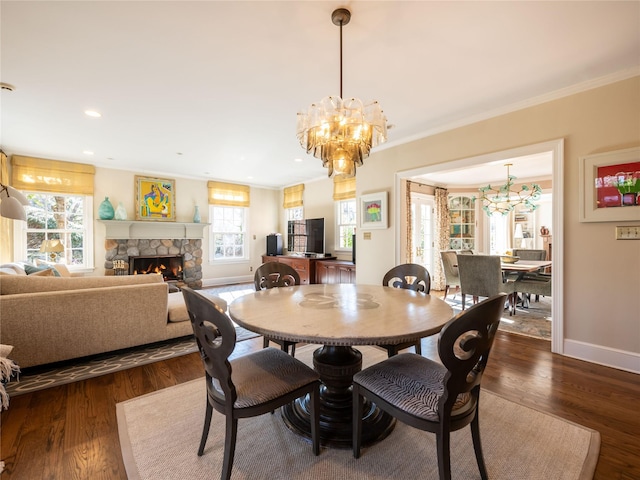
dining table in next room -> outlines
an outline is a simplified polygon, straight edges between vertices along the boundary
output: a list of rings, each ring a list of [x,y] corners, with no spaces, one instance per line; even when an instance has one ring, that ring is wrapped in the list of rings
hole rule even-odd
[[[453,309],[440,298],[409,290],[373,285],[335,284],[313,284],[264,290],[239,297],[230,304],[229,311],[231,318],[242,327],[275,339],[323,345],[313,354],[313,364],[320,376],[322,384],[320,396],[321,421],[320,436],[322,445],[339,448],[351,448],[352,398],[351,388],[353,375],[362,369],[362,354],[352,346],[391,344],[413,341],[438,333],[453,316]],[[363,444],[371,444],[387,436],[395,425],[395,420],[372,404],[366,404],[363,417]],[[303,397],[283,408],[283,418],[288,427],[296,433],[310,438],[308,399]]]

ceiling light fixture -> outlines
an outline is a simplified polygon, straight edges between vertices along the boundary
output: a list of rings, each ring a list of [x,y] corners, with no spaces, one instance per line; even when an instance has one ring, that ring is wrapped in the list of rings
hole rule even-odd
[[[85,110],[85,115],[96,118],[100,118],[102,116],[99,112],[91,110]]]
[[[331,16],[332,23],[340,27],[340,97],[329,96],[310,106],[307,113],[298,113],[297,128],[297,137],[302,147],[315,157],[321,159],[324,167],[328,168],[328,176],[354,177],[356,173],[356,166],[361,166],[370,153],[371,148],[385,142],[387,138],[387,121],[378,102],[372,101],[365,105],[360,99],[352,98],[343,101],[342,82],[342,27],[350,22],[351,14],[349,10],[341,8],[334,11]]]
[[[538,184],[534,183],[530,186],[523,184],[519,190],[511,190],[517,177],[510,175],[509,168],[513,165],[507,162],[507,179],[506,183],[498,187],[494,187],[488,185],[479,189],[481,194],[480,199],[482,203],[482,209],[490,216],[497,213],[498,214],[505,215],[514,210],[517,205],[523,205],[526,209],[533,211],[539,207],[534,202],[540,199],[542,190]]]

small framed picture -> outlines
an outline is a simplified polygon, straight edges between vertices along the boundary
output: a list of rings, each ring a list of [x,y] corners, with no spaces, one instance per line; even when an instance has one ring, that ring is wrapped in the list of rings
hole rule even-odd
[[[175,181],[170,179],[164,179],[152,177],[139,176],[135,175],[135,192],[136,220],[163,221],[175,221]]]
[[[388,228],[388,218],[387,191],[364,195],[360,196],[360,227],[364,229],[384,229]]]

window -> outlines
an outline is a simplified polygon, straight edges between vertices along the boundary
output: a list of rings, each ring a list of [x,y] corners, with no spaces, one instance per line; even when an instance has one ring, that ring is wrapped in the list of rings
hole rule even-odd
[[[336,217],[337,221],[336,236],[336,250],[352,250],[352,235],[355,234],[356,222],[356,201],[355,197],[350,199],[342,200],[336,202],[337,213]]]
[[[247,238],[246,232],[247,226],[247,208],[210,205],[210,217],[212,220],[212,228],[211,243],[212,261],[246,260],[248,257],[246,242]]]
[[[303,220],[304,218],[304,211],[302,206],[298,206],[300,207],[286,208],[287,221],[292,220]]]
[[[92,242],[92,232],[89,227],[92,223],[92,196],[36,192],[24,192],[31,204],[26,208],[27,220],[25,228],[16,233],[22,237],[16,243],[17,251],[24,247],[24,251],[17,252],[17,258],[23,258],[34,263],[36,259],[47,260],[52,260],[48,255],[40,252],[40,247],[45,240],[60,240],[64,247],[64,251],[57,254],[54,261],[80,267],[93,267]]]

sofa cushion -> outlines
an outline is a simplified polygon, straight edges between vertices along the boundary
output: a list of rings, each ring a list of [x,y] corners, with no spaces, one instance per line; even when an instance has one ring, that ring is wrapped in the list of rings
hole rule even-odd
[[[168,293],[168,322],[180,322],[189,320],[189,318],[186,306],[182,292]],[[222,298],[210,295],[206,295],[206,298],[210,299],[224,311],[226,312],[227,308],[227,302]]]
[[[48,267],[53,269],[57,272],[56,276],[69,277],[73,276],[69,270],[66,265],[62,264],[56,263],[40,260],[36,260],[36,266]]]

